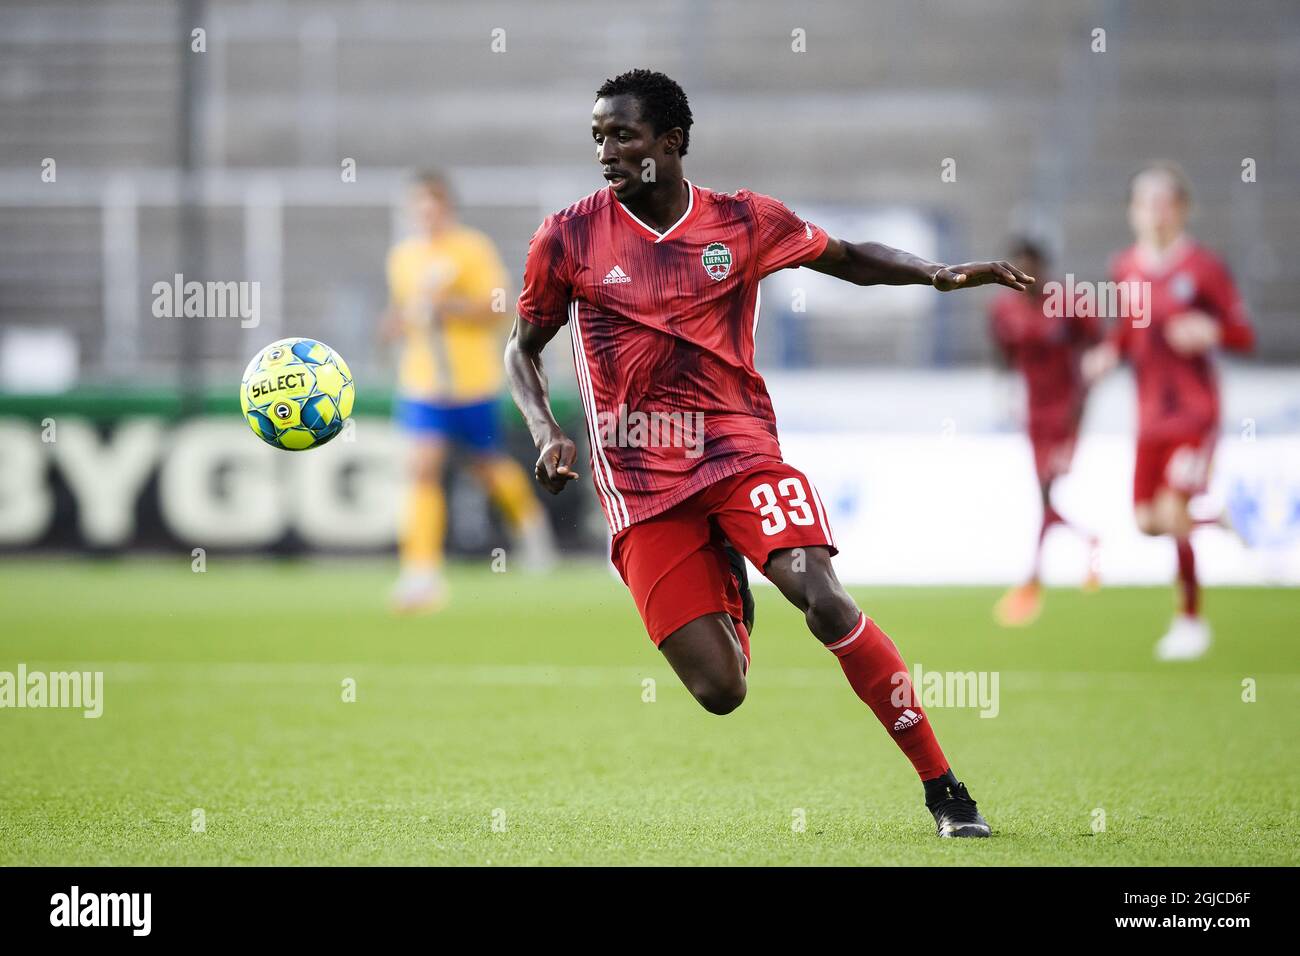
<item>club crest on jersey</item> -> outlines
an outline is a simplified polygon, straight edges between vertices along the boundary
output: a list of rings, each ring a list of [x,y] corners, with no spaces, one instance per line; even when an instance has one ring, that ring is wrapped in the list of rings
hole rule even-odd
[[[714,280],[721,281],[729,275],[732,264],[732,255],[728,247],[720,242],[712,242],[705,247],[702,253],[702,264],[707,274]]]
[[[1170,287],[1171,292],[1177,300],[1184,303],[1192,300],[1196,291],[1195,279],[1188,273],[1184,272],[1175,276]]]

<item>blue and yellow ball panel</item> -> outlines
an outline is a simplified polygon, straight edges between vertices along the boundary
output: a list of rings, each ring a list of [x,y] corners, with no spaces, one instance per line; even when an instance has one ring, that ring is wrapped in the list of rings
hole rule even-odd
[[[325,394],[318,394],[310,397],[303,403],[301,415],[302,423],[314,432],[323,433],[334,427],[338,414],[331,398]]]
[[[332,351],[322,343],[308,339],[300,339],[292,347],[292,352],[300,361],[313,365],[321,365],[328,361],[332,355]]]
[[[350,370],[344,361],[327,345],[314,339],[292,338],[271,343],[254,357],[246,368],[240,390],[241,407],[251,430],[269,444],[281,449],[298,451],[324,444],[340,433],[353,408],[355,391]]]
[[[248,421],[255,433],[265,441],[275,444],[277,439],[277,430],[268,417],[258,410],[252,410],[247,413]]]

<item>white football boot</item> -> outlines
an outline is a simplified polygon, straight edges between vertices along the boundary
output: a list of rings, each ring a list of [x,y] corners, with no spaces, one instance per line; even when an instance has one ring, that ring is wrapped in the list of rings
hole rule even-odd
[[[1163,661],[1199,659],[1207,652],[1211,644],[1211,633],[1208,624],[1202,617],[1181,614],[1176,615],[1167,632],[1156,645],[1155,652],[1156,658]]]
[[[442,609],[447,603],[447,586],[440,570],[434,568],[418,567],[403,570],[392,592],[391,605],[394,612],[403,615],[412,614],[431,613]]]

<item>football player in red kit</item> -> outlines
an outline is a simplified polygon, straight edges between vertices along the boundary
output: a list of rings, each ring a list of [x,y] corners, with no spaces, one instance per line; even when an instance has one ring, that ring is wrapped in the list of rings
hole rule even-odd
[[[1055,508],[1050,492],[1056,479],[1070,470],[1082,416],[1086,393],[1081,370],[1082,354],[1100,338],[1094,314],[1069,302],[1064,309],[1051,309],[1041,277],[1024,294],[1006,289],[992,300],[989,311],[990,330],[1004,360],[1022,376],[1025,388],[1026,424],[1034,458],[1042,512],[1030,576],[1025,583],[1009,590],[994,607],[995,619],[1004,626],[1026,626],[1036,619],[1042,608],[1040,569],[1043,546],[1048,530],[1057,525],[1069,528],[1085,539],[1089,548],[1089,570],[1084,583],[1085,591],[1097,588],[1097,538],[1067,521]],[[1048,263],[1040,243],[1024,237],[1013,245],[1011,259],[1023,270],[1037,277],[1046,276]]]
[[[917,770],[940,837],[982,837],[990,830],[964,785],[955,776],[907,679],[907,668],[890,638],[862,613],[838,581],[830,561],[837,548],[823,501],[807,476],[782,459],[772,404],[753,360],[761,278],[777,270],[802,265],[859,284],[928,284],[941,291],[999,283],[1021,291],[1030,278],[1004,261],[943,266],[879,244],[838,241],[769,197],[743,190],[724,195],[684,180],[681,162],[689,147],[692,117],[683,89],[663,74],[636,69],[606,82],[596,94],[590,131],[607,186],[546,219],[531,239],[516,324],[505,354],[512,392],[539,450],[536,478],[554,494],[576,477],[577,448],[551,414],[540,354],[563,325],[568,325],[587,424],[593,482],[613,536],[612,559],[635,600],[650,637],[697,701],[712,714],[729,714],[747,693],[749,636],[742,607],[744,585],[732,571],[727,542],[759,568],[804,615],[810,631],[836,656],[848,680]]]
[[[1117,320],[1103,343],[1085,357],[1085,376],[1093,381],[1125,358],[1133,365],[1137,385],[1138,429],[1134,483],[1135,519],[1143,534],[1172,536],[1176,545],[1180,609],[1155,651],[1159,659],[1194,659],[1204,654],[1211,644],[1210,628],[1201,615],[1191,531],[1199,524],[1220,524],[1221,520],[1198,522],[1190,515],[1189,500],[1206,489],[1220,418],[1219,390],[1210,354],[1217,348],[1246,352],[1253,347],[1253,331],[1230,274],[1220,259],[1185,233],[1191,191],[1183,172],[1171,163],[1155,163],[1139,171],[1131,180],[1128,217],[1137,242],[1117,255],[1112,264],[1112,280],[1148,291],[1139,297],[1141,308]]]

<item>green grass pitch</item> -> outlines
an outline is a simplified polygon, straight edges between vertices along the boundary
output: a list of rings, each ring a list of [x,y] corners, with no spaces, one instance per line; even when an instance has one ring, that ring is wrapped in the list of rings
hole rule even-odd
[[[996,830],[988,841],[938,841],[909,766],[778,593],[761,587],[749,699],[729,717],[711,717],[691,701],[647,639],[622,584],[595,566],[572,566],[541,579],[462,566],[452,573],[453,603],[438,616],[394,620],[383,604],[394,566],[385,562],[261,562],[210,558],[205,573],[192,573],[188,556],[174,560],[0,562],[0,670],[103,669],[104,713],[97,721],[66,710],[0,710],[0,864],[1191,864],[1295,864],[1300,858],[1300,595],[1284,589],[1211,589],[1204,599],[1217,644],[1203,662],[1159,665],[1150,653],[1172,610],[1169,589],[1053,590],[1040,622],[1026,631],[1002,632],[991,622],[991,589],[856,589],[857,599],[895,639],[907,660],[929,669],[998,671],[1001,712],[990,720],[971,709],[930,709],[940,740]],[[356,702],[342,701],[347,678],[356,680]],[[1242,701],[1246,678],[1255,681],[1257,701]]]

